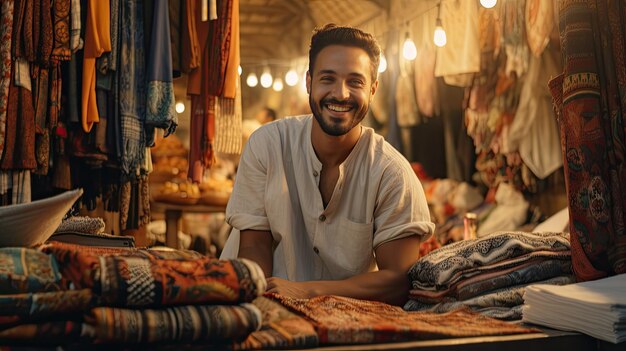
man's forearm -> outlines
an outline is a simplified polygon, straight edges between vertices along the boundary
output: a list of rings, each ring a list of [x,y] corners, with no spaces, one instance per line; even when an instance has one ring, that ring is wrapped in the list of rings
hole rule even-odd
[[[397,272],[390,270],[382,270],[361,274],[344,280],[334,281],[313,281],[305,282],[312,295],[337,295],[361,299],[382,301],[390,304],[402,306],[408,298],[410,284],[406,274]]]

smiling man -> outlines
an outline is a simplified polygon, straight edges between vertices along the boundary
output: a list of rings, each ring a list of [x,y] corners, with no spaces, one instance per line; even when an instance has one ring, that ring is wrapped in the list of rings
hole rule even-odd
[[[434,225],[430,220],[423,189],[406,159],[372,129],[361,125],[378,86],[377,72],[381,50],[373,36],[354,28],[329,24],[315,32],[311,40],[306,84],[312,115],[285,118],[259,128],[250,138],[241,159],[233,192],[226,211],[227,222],[234,227],[222,253],[222,258],[242,257],[257,261],[268,278],[268,291],[301,298],[329,294],[401,304],[407,300],[409,285],[406,272],[419,257],[419,243],[433,233]]]

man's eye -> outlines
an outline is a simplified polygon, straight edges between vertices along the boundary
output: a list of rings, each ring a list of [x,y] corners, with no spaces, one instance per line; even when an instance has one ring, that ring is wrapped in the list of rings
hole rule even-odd
[[[332,77],[326,76],[322,77],[321,76],[320,81],[332,81]]]
[[[351,84],[354,86],[363,86],[364,84],[364,82],[360,80],[351,80],[350,83]]]

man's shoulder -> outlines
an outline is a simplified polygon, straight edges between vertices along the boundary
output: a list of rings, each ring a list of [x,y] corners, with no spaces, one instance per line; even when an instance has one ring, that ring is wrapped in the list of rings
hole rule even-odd
[[[404,164],[408,165],[408,160],[394,147],[381,135],[377,133],[371,128],[367,127],[366,130],[367,130],[366,134],[370,139],[370,149],[373,150],[374,157],[378,158],[381,164],[389,164],[396,165],[400,164],[404,165]]]

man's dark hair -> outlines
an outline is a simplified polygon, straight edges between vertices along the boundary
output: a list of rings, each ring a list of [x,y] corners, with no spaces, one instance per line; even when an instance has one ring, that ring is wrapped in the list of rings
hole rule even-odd
[[[267,107],[263,109],[265,110],[267,117],[269,117],[272,121],[276,120],[276,117],[277,115],[275,110]]]
[[[371,72],[372,82],[376,80],[380,57],[380,47],[374,37],[370,34],[353,27],[341,26],[331,23],[315,30],[311,40],[309,51],[309,72],[312,76],[316,58],[320,51],[326,47],[332,45],[338,45],[361,48],[368,54],[371,62]]]

